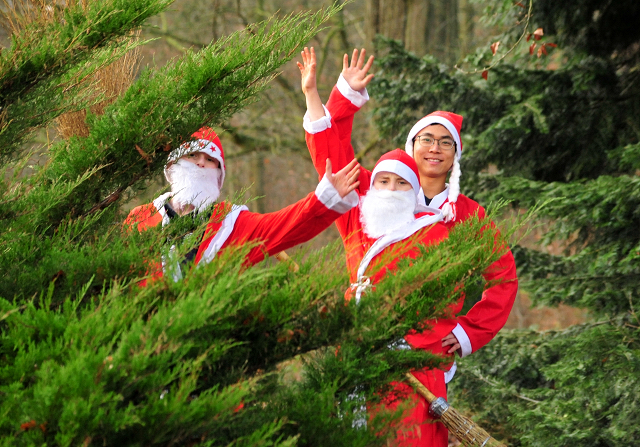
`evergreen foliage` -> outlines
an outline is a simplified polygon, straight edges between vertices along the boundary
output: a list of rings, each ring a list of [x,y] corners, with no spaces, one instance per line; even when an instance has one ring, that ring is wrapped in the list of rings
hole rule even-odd
[[[497,433],[502,432],[514,446],[628,446],[637,445],[640,389],[637,379],[640,349],[637,314],[640,303],[640,152],[638,148],[640,121],[640,92],[638,80],[640,29],[634,25],[640,18],[639,2],[535,0],[533,7],[529,33],[540,26],[546,35],[540,40],[522,41],[510,57],[488,71],[488,78],[448,68],[432,57],[417,58],[403,50],[399,42],[381,41],[385,56],[378,58],[379,69],[370,91],[380,102],[374,113],[381,133],[401,147],[412,123],[433,110],[451,110],[464,116],[463,136],[462,191],[482,201],[499,197],[512,200],[517,207],[527,208],[540,200],[551,200],[538,213],[548,229],[539,245],[560,242],[565,249],[562,255],[517,247],[514,251],[521,278],[529,280],[522,285],[537,304],[556,304],[561,302],[589,309],[595,323],[547,334],[502,332],[489,346],[461,362],[460,375],[452,384],[457,395],[455,405],[465,404]],[[480,68],[492,63],[491,42],[501,41],[496,58],[508,51],[520,36],[525,18],[527,2],[485,1],[485,20],[494,25],[506,25],[510,28],[465,61]],[[558,47],[541,57],[528,49],[531,44],[558,43]],[[496,175],[486,174],[488,164],[497,167]]]
[[[272,19],[218,41],[197,52],[189,52],[158,72],[147,71],[100,116],[88,116],[89,136],[72,138],[41,149],[45,163],[30,167],[32,152],[20,144],[69,107],[86,107],[91,87],[64,88],[79,73],[90,74],[129,47],[128,32],[168,5],[166,1],[113,2],[95,2],[86,10],[71,8],[50,21],[27,26],[4,55],[0,66],[3,108],[0,232],[0,444],[6,446],[174,445],[249,446],[334,445],[369,446],[386,444],[381,428],[393,416],[380,412],[368,427],[353,428],[362,418],[363,401],[375,402],[379,391],[411,367],[438,366],[442,359],[423,352],[393,351],[387,346],[427,319],[442,316],[447,306],[465,292],[472,295],[482,280],[480,273],[501,254],[493,249],[496,235],[480,221],[470,220],[437,247],[424,248],[420,260],[399,262],[399,272],[369,291],[361,305],[343,300],[348,278],[341,251],[335,246],[310,255],[293,274],[285,264],[245,267],[243,260],[252,245],[227,250],[205,267],[186,268],[184,280],[174,283],[169,276],[140,287],[152,264],[166,254],[166,240],[179,241],[178,256],[194,247],[207,222],[198,221],[139,233],[123,227],[119,206],[146,186],[146,181],[163,169],[167,153],[203,124],[217,125],[257,97],[276,73],[337,9]],[[303,354],[306,366],[301,380],[288,380],[285,365]],[[56,39],[34,38],[47,31]],[[30,103],[34,117],[24,112]]]

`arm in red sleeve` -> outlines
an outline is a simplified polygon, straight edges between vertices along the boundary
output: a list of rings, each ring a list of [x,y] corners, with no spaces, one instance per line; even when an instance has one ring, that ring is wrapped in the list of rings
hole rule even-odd
[[[322,118],[314,122],[309,121],[306,115],[304,119],[305,137],[308,149],[310,153],[313,164],[320,177],[324,176],[327,158],[331,159],[333,172],[336,172],[343,168],[355,158],[351,144],[344,146],[340,139],[334,122],[330,115],[325,111],[326,115]]]
[[[335,123],[340,139],[343,144],[351,144],[352,127],[354,116],[369,99],[368,93],[366,88],[361,91],[356,91],[352,89],[341,74],[337,83],[332,90],[327,104],[327,108]]]
[[[326,157],[330,157],[335,171],[339,170],[355,158],[354,152],[351,142],[353,116],[369,98],[366,89],[361,92],[353,91],[341,75],[332,92],[325,111],[325,116],[319,120],[311,122],[306,114],[304,120],[305,135],[307,143],[314,165],[320,176],[324,174]]]
[[[481,300],[472,307],[466,315],[458,318],[458,326],[452,331],[462,346],[462,357],[478,350],[489,342],[505,324],[512,308],[517,293],[518,285],[515,262],[512,253],[508,251],[488,268],[483,275],[487,281],[495,284],[484,291]]]
[[[330,226],[336,219],[358,204],[357,194],[352,192],[342,199],[326,178],[323,178],[315,191],[303,199],[277,212],[262,214],[245,211],[240,213],[238,217],[232,232],[222,248],[232,244],[241,244],[250,241],[261,242],[259,246],[251,251],[247,260],[247,264],[254,264],[264,259],[265,255],[271,255],[308,241]]]

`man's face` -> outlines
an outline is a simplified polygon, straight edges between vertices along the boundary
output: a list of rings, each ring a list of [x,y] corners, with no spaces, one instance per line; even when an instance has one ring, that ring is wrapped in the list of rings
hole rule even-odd
[[[420,175],[429,178],[438,178],[445,177],[453,165],[455,154],[455,144],[449,150],[442,148],[440,142],[444,140],[454,141],[450,132],[442,125],[435,124],[426,127],[419,132],[414,140],[414,160],[416,161]],[[422,144],[419,138],[421,136],[427,136],[436,141],[431,146]]]
[[[378,172],[374,180],[373,187],[377,190],[404,191],[408,191],[413,189],[410,183],[400,176],[394,173],[388,172]]]
[[[203,152],[192,152],[181,157],[180,159],[185,160],[203,168],[219,168],[220,164],[218,160]]]

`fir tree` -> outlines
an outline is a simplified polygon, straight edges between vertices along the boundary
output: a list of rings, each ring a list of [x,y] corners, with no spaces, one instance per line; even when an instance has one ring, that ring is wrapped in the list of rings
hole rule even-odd
[[[245,267],[242,259],[252,246],[230,250],[202,268],[186,269],[185,279],[176,283],[167,277],[140,288],[150,262],[161,258],[168,237],[184,241],[177,251],[192,249],[198,238],[183,238],[185,229],[177,225],[140,234],[122,229],[120,206],[146,186],[149,179],[162,170],[168,152],[202,125],[217,125],[256,98],[280,69],[337,9],[274,18],[185,55],[158,71],[144,71],[128,90],[99,115],[87,114],[88,136],[71,138],[37,150],[46,162],[29,166],[33,152],[22,144],[63,112],[87,108],[101,96],[80,81],[135,45],[130,31],[170,4],[164,0],[127,2],[113,0],[69,5],[42,21],[36,20],[16,31],[0,62],[0,97],[2,102],[0,232],[0,442],[6,446],[133,445],[273,445],[383,445],[382,423],[393,415],[380,414],[367,427],[353,428],[364,399],[374,402],[379,391],[410,368],[441,364],[441,359],[421,351],[393,351],[387,346],[426,320],[444,314],[447,305],[478,287],[479,272],[501,255],[493,250],[495,235],[476,219],[459,228],[437,247],[424,248],[420,260],[400,262],[398,273],[375,287],[359,307],[343,299],[348,279],[340,251],[335,246],[309,256],[294,274],[285,265]],[[302,381],[286,380],[282,364],[303,355],[307,366]],[[200,222],[196,236],[205,230]]]
[[[375,113],[381,133],[401,145],[413,121],[434,110],[451,110],[464,116],[463,190],[482,202],[497,198],[513,199],[515,207],[526,208],[541,200],[552,200],[539,212],[548,228],[540,246],[558,241],[567,249],[562,256],[521,248],[514,251],[521,275],[530,281],[522,285],[537,304],[565,303],[590,310],[593,321],[567,330],[539,334],[534,332],[504,332],[486,348],[461,362],[461,375],[452,384],[457,395],[456,404],[463,402],[498,433],[503,432],[515,446],[635,446],[640,438],[638,400],[640,396],[639,376],[640,230],[640,161],[639,128],[640,89],[638,81],[640,29],[640,4],[633,2],[535,0],[528,20],[529,2],[487,1],[485,20],[494,25],[508,25],[508,30],[468,57],[465,66],[486,67],[512,49],[512,55],[484,73],[470,74],[444,66],[432,57],[418,58],[404,51],[398,42],[385,41],[386,55],[378,60],[380,70],[370,92],[381,102]],[[490,163],[498,168],[496,175],[481,173]],[[524,23],[530,25],[522,37]]]

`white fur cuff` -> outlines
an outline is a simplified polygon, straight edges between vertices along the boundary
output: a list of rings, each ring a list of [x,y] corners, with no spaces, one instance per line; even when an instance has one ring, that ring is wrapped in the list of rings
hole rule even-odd
[[[369,100],[369,96],[366,88],[360,91],[356,91],[351,88],[346,80],[341,74],[338,80],[336,85],[340,93],[346,98],[354,105],[359,108],[360,108]]]
[[[466,332],[460,324],[456,324],[458,325],[452,330],[453,335],[454,334],[461,346],[461,357],[464,357],[472,353],[472,348],[470,340]]]
[[[315,190],[315,194],[319,201],[325,205],[329,209],[337,212],[343,214],[353,208],[358,204],[359,198],[355,191],[351,191],[348,195],[343,198],[341,198],[338,192],[328,180],[325,174]]]
[[[315,121],[310,121],[308,110],[305,114],[303,118],[303,127],[306,132],[310,134],[314,134],[319,133],[331,127],[331,116],[327,108],[323,104],[323,108],[325,112],[325,116]]]

